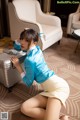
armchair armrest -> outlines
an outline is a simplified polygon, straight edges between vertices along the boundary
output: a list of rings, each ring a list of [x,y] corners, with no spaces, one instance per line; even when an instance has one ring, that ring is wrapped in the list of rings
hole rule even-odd
[[[36,17],[37,15],[36,21],[42,24],[52,25],[61,27],[61,21],[59,17],[46,14],[41,11],[40,5],[37,0],[37,5],[35,6],[37,6],[36,10],[37,8],[36,12],[37,11],[36,15],[37,13]]]
[[[60,27],[61,26],[61,22],[60,18],[56,17],[58,16],[53,16],[45,14],[41,14],[40,16],[38,13],[37,21],[42,24],[44,24],[56,26]]]

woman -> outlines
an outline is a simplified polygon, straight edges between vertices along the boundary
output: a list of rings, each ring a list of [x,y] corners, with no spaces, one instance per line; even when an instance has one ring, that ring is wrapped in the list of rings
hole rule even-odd
[[[22,104],[21,108],[21,112],[26,115],[33,118],[40,120],[68,120],[68,116],[61,116],[60,118],[60,111],[62,106],[66,107],[65,106],[65,102],[69,95],[70,89],[69,91],[69,87],[66,81],[56,75],[53,71],[49,69],[45,61],[41,50],[39,46],[37,46],[37,43],[39,39],[38,34],[37,32],[32,29],[27,29],[29,30],[24,30],[20,35],[20,42],[21,48],[22,50],[27,52],[27,55],[24,61],[24,65],[25,71],[24,71],[19,62],[18,58],[14,56],[11,59],[11,60],[19,72],[21,76],[24,83],[29,87],[31,86],[34,81],[34,80],[38,83],[43,87],[44,91],[37,95],[27,100]]]

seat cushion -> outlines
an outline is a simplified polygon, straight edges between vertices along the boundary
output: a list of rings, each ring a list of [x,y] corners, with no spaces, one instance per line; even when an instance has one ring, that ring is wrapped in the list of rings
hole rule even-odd
[[[72,23],[72,28],[76,29],[80,29],[80,21],[79,21]]]

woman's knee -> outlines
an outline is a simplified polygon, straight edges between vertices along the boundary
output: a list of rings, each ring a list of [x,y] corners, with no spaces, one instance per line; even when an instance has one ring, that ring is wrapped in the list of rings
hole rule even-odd
[[[23,103],[22,102],[21,108],[21,112],[24,113],[26,112],[27,113],[31,107],[29,103],[26,101]]]

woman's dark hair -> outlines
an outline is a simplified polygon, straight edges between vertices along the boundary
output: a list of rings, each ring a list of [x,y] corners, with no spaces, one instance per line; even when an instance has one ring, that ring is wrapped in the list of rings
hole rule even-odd
[[[38,42],[39,37],[38,39],[38,33],[32,29],[28,29],[23,31],[22,31],[20,35],[20,40],[26,39],[25,40],[30,43],[32,42],[30,41],[37,42]]]

